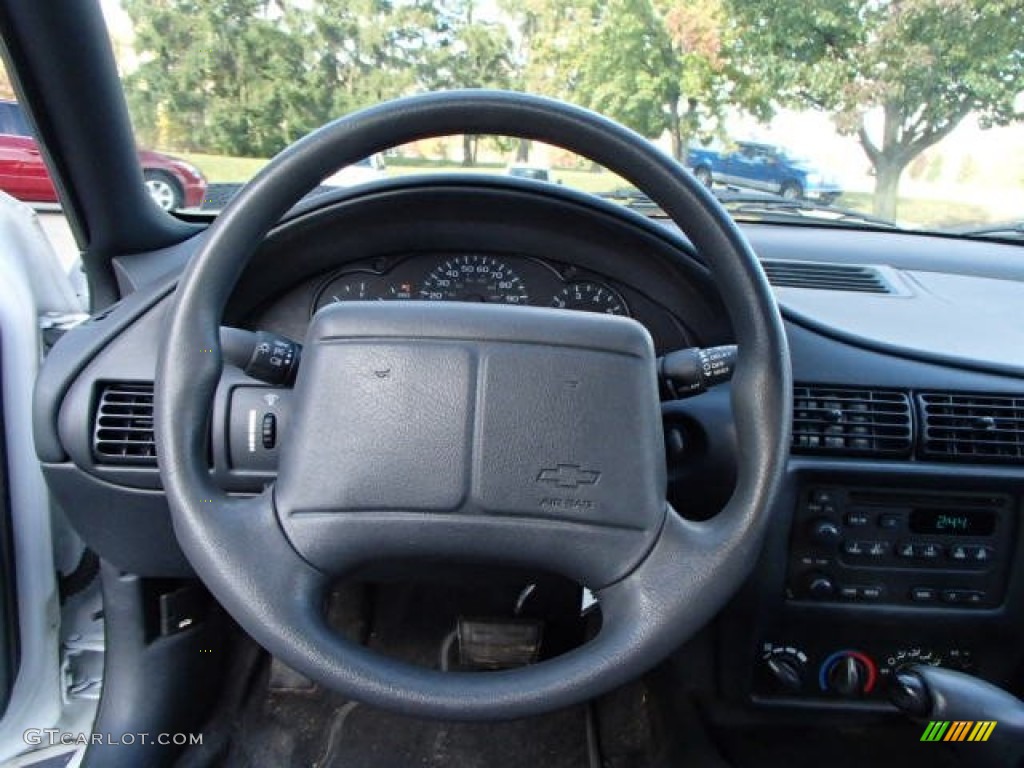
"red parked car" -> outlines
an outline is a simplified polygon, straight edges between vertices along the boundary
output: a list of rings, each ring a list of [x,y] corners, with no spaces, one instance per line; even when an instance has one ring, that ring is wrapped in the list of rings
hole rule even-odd
[[[19,104],[9,100],[0,100],[0,189],[18,199],[33,202],[57,202],[56,192],[27,119]],[[147,189],[155,203],[165,211],[200,206],[206,191],[207,182],[199,170],[185,161],[150,150],[139,150],[138,154]]]

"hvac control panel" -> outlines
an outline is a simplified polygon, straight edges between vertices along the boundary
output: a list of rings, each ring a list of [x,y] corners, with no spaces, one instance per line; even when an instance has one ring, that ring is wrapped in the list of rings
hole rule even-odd
[[[902,669],[921,664],[940,666],[970,673],[976,672],[971,649],[955,646],[938,647],[909,645],[905,646],[888,645],[843,647],[816,642],[763,641],[759,647],[753,689],[755,698],[810,698],[847,702],[854,701],[887,702],[889,680]]]
[[[786,599],[796,601],[899,605],[949,609],[981,609],[998,607],[1003,601],[1014,539],[1014,516],[1010,497],[997,494],[971,493],[941,493],[866,489],[817,485],[802,489],[794,517],[787,570]]]

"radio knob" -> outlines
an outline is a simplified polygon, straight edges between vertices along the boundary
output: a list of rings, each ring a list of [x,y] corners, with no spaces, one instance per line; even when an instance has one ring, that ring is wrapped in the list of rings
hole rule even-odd
[[[816,543],[823,545],[835,545],[840,541],[842,534],[841,530],[837,524],[828,518],[819,518],[812,521],[810,527],[810,538]]]
[[[819,599],[825,599],[831,597],[835,592],[835,584],[827,575],[820,573],[812,573],[807,576],[806,583],[807,592],[812,598]]]

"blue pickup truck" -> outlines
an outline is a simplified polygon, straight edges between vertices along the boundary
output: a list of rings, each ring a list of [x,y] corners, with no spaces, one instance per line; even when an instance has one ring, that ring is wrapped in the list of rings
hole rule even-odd
[[[697,178],[709,188],[715,183],[731,185],[773,193],[792,199],[814,199],[829,204],[842,195],[842,189],[835,179],[815,167],[807,160],[794,157],[778,146],[764,143],[741,141],[728,151],[699,148],[691,149],[688,153],[687,164]]]

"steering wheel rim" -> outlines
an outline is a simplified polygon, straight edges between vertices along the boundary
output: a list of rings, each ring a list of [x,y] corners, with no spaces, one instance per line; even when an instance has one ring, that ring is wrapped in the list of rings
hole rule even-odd
[[[756,258],[728,214],[688,172],[635,133],[589,111],[544,98],[508,92],[458,91],[399,99],[338,119],[287,148],[250,182],[212,224],[178,284],[157,369],[154,418],[160,471],[179,542],[196,572],[221,603],[257,641],[288,664],[321,683],[362,701],[408,714],[456,719],[501,719],[539,713],[593,697],[646,671],[712,618],[738,588],[753,564],[788,453],[791,395],[788,351],[778,307]],[[731,389],[738,448],[737,488],[725,508],[709,522],[686,522],[662,504],[662,515],[648,514],[646,546],[639,560],[601,580],[598,595],[606,625],[596,639],[562,656],[522,669],[483,674],[434,672],[382,657],[329,631],[320,609],[332,576],[295,548],[292,533],[284,534],[273,491],[252,499],[230,498],[211,483],[206,461],[209,409],[222,369],[219,342],[221,316],[233,286],[262,238],[291,206],[335,168],[410,141],[459,133],[500,134],[554,144],[596,161],[643,189],[680,227],[707,261],[729,315],[740,353]],[[624,344],[653,373],[653,356],[636,336]],[[664,458],[647,480],[664,495]],[[340,315],[319,325],[351,322]],[[376,330],[393,320],[385,313]]]

